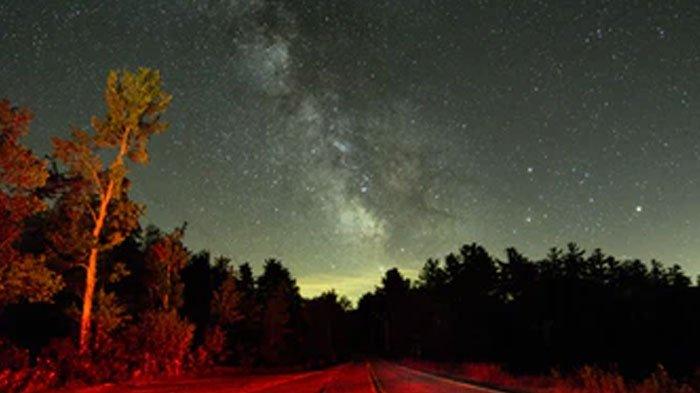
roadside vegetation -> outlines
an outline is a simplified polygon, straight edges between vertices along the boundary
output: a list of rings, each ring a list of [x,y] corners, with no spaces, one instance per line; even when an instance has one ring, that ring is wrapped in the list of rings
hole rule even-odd
[[[407,367],[452,379],[483,384],[491,387],[511,389],[516,392],[533,393],[691,393],[697,391],[691,386],[697,386],[698,376],[686,382],[680,382],[669,375],[663,366],[659,366],[649,375],[640,380],[632,380],[613,370],[605,370],[596,366],[585,366],[579,369],[563,374],[555,369],[545,375],[513,375],[498,364],[481,363],[453,364],[410,359],[404,359],[400,363]]]

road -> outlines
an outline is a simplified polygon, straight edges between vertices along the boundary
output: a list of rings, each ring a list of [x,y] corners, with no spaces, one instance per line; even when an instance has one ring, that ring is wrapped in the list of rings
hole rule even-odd
[[[368,367],[371,377],[375,379],[376,392],[395,393],[401,392],[412,393],[446,393],[450,392],[463,393],[502,393],[502,391],[461,382],[435,375],[419,371],[388,362],[380,362],[376,363],[371,363]]]
[[[188,392],[197,393],[357,393],[443,393],[451,392],[462,393],[502,393],[499,391],[467,384],[411,369],[392,363],[382,361],[362,363],[349,363],[323,370],[291,374],[273,375],[221,375],[216,377],[187,379],[175,381],[168,381],[138,385],[103,386],[104,387],[76,390],[63,390],[62,393],[184,393]]]

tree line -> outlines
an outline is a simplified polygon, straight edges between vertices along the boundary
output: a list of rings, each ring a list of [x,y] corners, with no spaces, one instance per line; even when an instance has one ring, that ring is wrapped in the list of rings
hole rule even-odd
[[[648,266],[638,260],[619,260],[597,249],[588,255],[572,242],[565,250],[553,248],[543,260],[531,261],[513,248],[507,249],[505,260],[494,258],[482,247],[476,244],[465,245],[442,260],[429,259],[422,268],[418,281],[412,284],[395,269],[389,270],[378,289],[361,297],[356,313],[361,322],[368,350],[394,357],[410,356],[453,361],[497,362],[519,372],[543,372],[555,367],[564,370],[570,370],[589,364],[618,367],[625,374],[639,376],[649,373],[659,363],[678,373],[691,373],[697,365],[700,343],[697,333],[700,323],[700,290],[677,264],[668,268],[653,259]]]
[[[142,68],[135,72],[109,72],[105,90],[106,114],[91,119],[91,131],[73,129],[69,138],[54,138],[52,154],[46,159],[39,158],[20,141],[29,131],[32,113],[5,100],[0,102],[0,390],[28,391],[76,380],[88,382],[181,374],[217,363],[253,367],[318,367],[364,356],[409,357],[451,361],[492,361],[522,372],[540,372],[552,367],[573,368],[585,364],[616,364],[629,374],[642,373],[661,363],[679,373],[689,372],[697,363],[700,291],[678,265],[666,267],[656,261],[620,260],[596,250],[588,255],[576,245],[551,250],[545,259],[532,261],[511,248],[502,261],[474,243],[440,259],[428,259],[415,283],[403,277],[397,268],[387,271],[379,287],[361,297],[356,307],[332,291],[304,300],[290,271],[277,259],[268,259],[257,277],[248,263],[237,265],[224,256],[212,258],[207,251],[193,252],[185,246],[186,224],[167,232],[153,226],[144,228],[138,223],[146,207],[129,199],[129,169],[148,163],[148,140],[168,128],[161,118],[172,97],[162,90],[159,72]]]

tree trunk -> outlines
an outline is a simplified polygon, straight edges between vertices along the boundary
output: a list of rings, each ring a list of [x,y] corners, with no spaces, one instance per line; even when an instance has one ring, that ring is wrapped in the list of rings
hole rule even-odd
[[[108,208],[114,193],[115,183],[115,179],[110,179],[106,188],[102,190],[99,183],[95,185],[101,188],[99,210],[95,218],[95,222],[92,233],[94,244],[90,251],[90,254],[86,271],[85,288],[83,302],[79,343],[81,355],[89,352],[92,320],[91,316],[95,289],[100,236],[108,212]],[[130,131],[127,129],[124,133],[121,140],[119,151],[110,167],[110,172],[121,166],[123,162],[123,158],[127,151]]]
[[[80,343],[80,353],[83,354],[87,353],[89,349],[91,328],[91,319],[92,307],[96,282],[96,278],[98,255],[98,246],[101,233],[107,214],[108,206],[111,200],[114,187],[114,182],[112,179],[109,183],[105,193],[101,198],[100,207],[95,223],[92,234],[95,243],[91,249],[86,271],[85,288],[83,300],[83,306],[81,318]]]
[[[80,353],[84,354],[88,352],[90,343],[92,307],[96,282],[99,240],[106,216],[109,203],[111,200],[114,187],[114,181],[110,181],[106,191],[101,199],[100,208],[95,223],[92,234],[95,243],[91,249],[86,271],[85,288],[83,300],[83,306],[81,318],[80,343]]]
[[[97,260],[98,252],[97,248],[93,248],[91,251],[86,272],[86,282],[83,300],[80,333],[80,353],[84,354],[88,352],[90,337],[92,317],[91,316],[96,280]]]

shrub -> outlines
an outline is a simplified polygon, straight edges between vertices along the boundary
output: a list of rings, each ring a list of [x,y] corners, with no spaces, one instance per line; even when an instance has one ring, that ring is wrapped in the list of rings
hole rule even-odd
[[[127,337],[131,340],[128,347],[134,362],[133,377],[174,376],[181,375],[192,340],[194,331],[194,326],[181,319],[175,310],[170,311],[150,311],[145,313],[139,323],[131,327]]]
[[[616,373],[606,372],[598,368],[588,366],[584,366],[578,373],[578,378],[582,387],[584,392],[613,393],[627,393],[628,389],[623,377]]]
[[[205,335],[205,339],[202,348],[205,350],[208,362],[219,363],[223,362],[226,358],[227,355],[225,351],[226,345],[226,334],[220,326],[217,325],[208,329]]]
[[[0,370],[17,370],[22,368],[26,368],[29,364],[29,354],[28,350],[16,346],[7,341],[0,338]]]
[[[40,365],[39,366],[30,368],[24,368],[17,370],[5,369],[0,372],[0,391],[10,393],[30,393],[43,391],[56,385],[57,377],[57,373],[50,367],[44,367]]]
[[[205,333],[204,343],[196,348],[191,354],[187,365],[192,371],[201,372],[206,370],[216,363],[220,363],[224,361],[226,356],[225,347],[225,332],[217,325],[209,328]]]
[[[586,366],[580,370],[571,378],[555,378],[554,383],[553,393],[692,393],[695,391],[690,387],[682,383],[675,381],[662,366],[658,366],[657,370],[645,380],[638,384],[627,383],[621,375],[616,372],[606,371],[596,367]]]
[[[27,393],[39,391],[47,389],[55,385],[58,379],[58,373],[53,363],[42,359],[38,361],[36,366],[31,367],[29,352],[25,349],[16,347],[8,342],[0,339],[0,392],[18,392]]]
[[[465,365],[464,370],[464,375],[468,378],[473,380],[491,383],[499,385],[508,386],[513,385],[513,378],[506,372],[503,369],[500,365],[487,363],[474,363]]]
[[[694,391],[690,386],[678,382],[672,379],[664,367],[659,365],[654,373],[645,380],[636,388],[635,393],[693,393]]]

